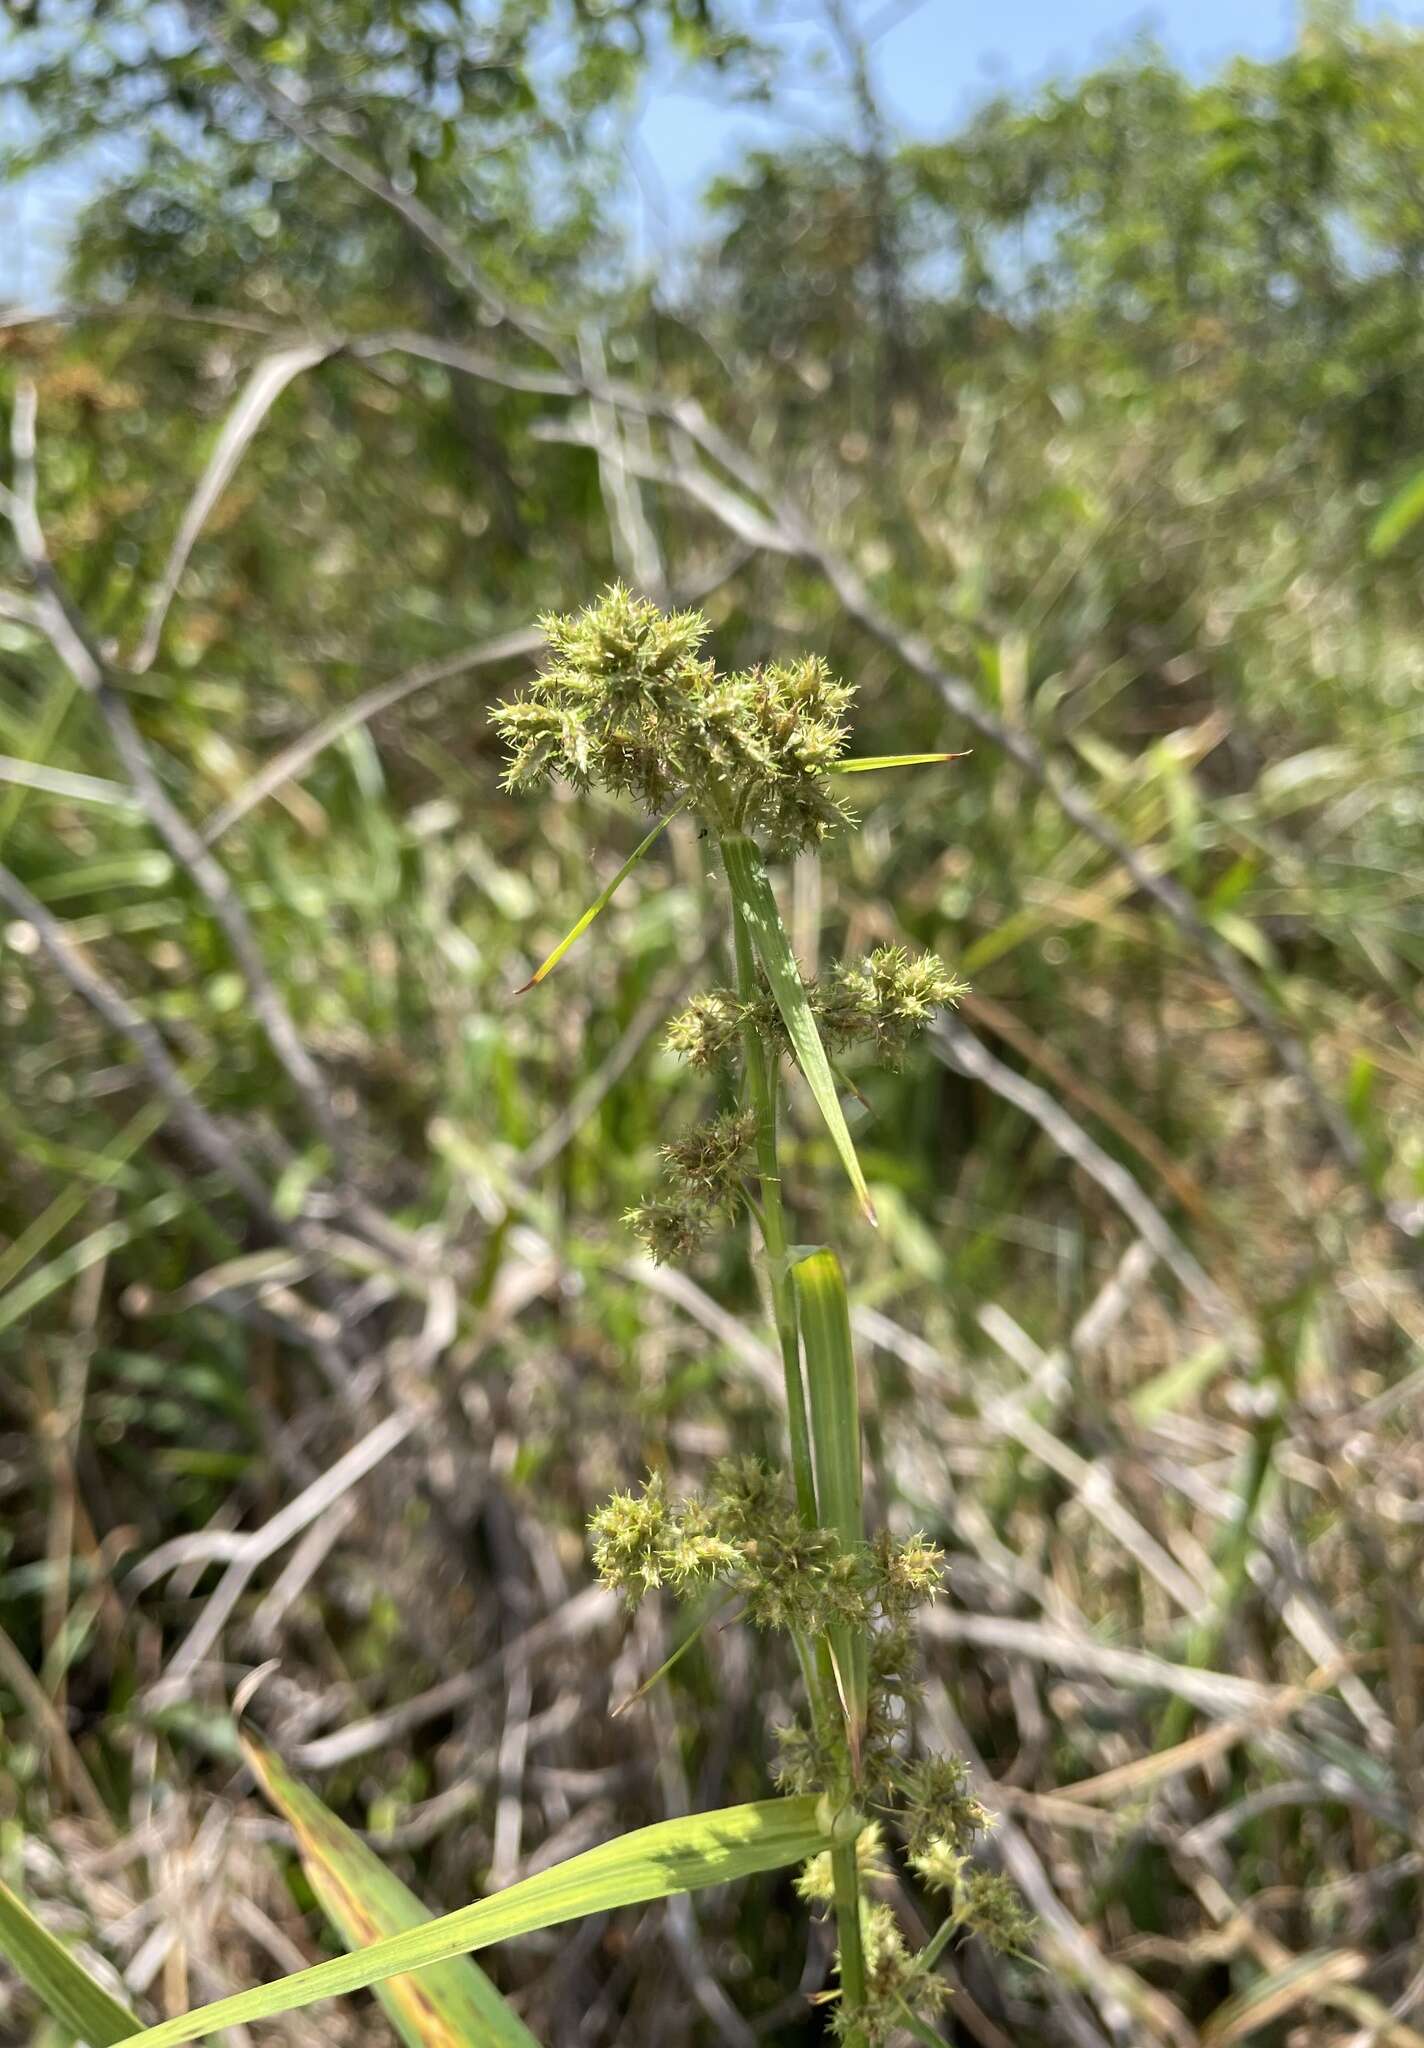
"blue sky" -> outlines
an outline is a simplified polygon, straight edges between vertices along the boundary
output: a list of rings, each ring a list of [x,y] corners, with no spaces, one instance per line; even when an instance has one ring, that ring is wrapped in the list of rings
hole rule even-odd
[[[996,88],[1030,89],[1049,78],[1085,71],[1145,33],[1155,36],[1173,58],[1200,75],[1240,52],[1269,57],[1291,46],[1300,16],[1295,0],[1165,0],[1146,8],[1115,0],[998,0],[988,8],[974,0],[858,1],[853,11],[863,25],[887,24],[873,42],[872,62],[878,92],[896,130],[921,138],[949,132]],[[846,110],[817,0],[806,0],[804,23],[785,32],[800,80],[769,113],[756,112],[691,92],[675,64],[662,63],[650,82],[636,133],[633,164],[642,198],[644,248],[652,255],[684,244],[695,223],[697,195],[710,175],[747,147],[798,132],[831,132]],[[0,191],[0,300],[40,303],[52,296],[68,224],[95,186],[96,168],[81,167],[39,177],[20,190]],[[1363,0],[1360,16],[1424,26],[1424,5],[1398,0]]]
[[[948,133],[993,92],[1004,89],[1030,90],[1051,78],[1079,74],[1120,52],[1138,36],[1151,35],[1183,66],[1196,75],[1208,73],[1236,54],[1271,57],[1289,49],[1297,38],[1302,9],[1294,0],[1162,0],[1148,7],[1123,0],[997,0],[989,7],[972,0],[931,0],[881,8],[862,0],[855,17],[870,27],[878,18],[891,24],[872,43],[872,66],[877,90],[897,129],[915,137]],[[706,178],[746,146],[787,131],[788,119],[714,104],[679,87],[677,74],[667,70],[656,80],[640,125],[641,138],[679,226],[688,217]],[[813,87],[787,96],[786,113],[797,126],[825,129],[843,103]],[[1424,7],[1399,0],[1362,0],[1357,19],[1424,25]],[[813,59],[815,43],[826,44],[816,0],[807,0],[803,53]]]

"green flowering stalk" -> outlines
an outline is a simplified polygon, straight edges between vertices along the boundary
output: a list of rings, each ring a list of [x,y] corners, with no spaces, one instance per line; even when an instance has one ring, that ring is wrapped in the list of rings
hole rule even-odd
[[[835,1910],[838,1938],[834,2031],[852,2048],[875,2048],[905,2028],[922,2033],[946,1992],[932,1966],[950,1938],[973,1927],[1005,1947],[1022,1947],[1027,1929],[1010,1890],[974,1868],[970,1849],[989,1822],[957,1761],[906,1761],[908,1715],[917,1692],[913,1616],[938,1590],[944,1559],[922,1536],[865,1535],[861,1495],[862,1441],[845,1283],[835,1254],[791,1246],[777,1145],[784,1071],[793,1062],[807,1083],[868,1221],[875,1213],[845,1121],[826,1047],[898,1063],[938,1007],[957,1001],[963,986],[936,958],[885,946],[813,983],[800,976],[764,865],[816,847],[852,817],[833,786],[839,774],[951,755],[845,759],[852,691],[816,657],[721,674],[703,652],[708,626],[698,613],[668,615],[617,586],[581,615],[544,619],[552,660],[523,696],[493,713],[509,751],[506,787],[525,791],[559,775],[581,790],[601,786],[668,814],[691,810],[716,844],[731,900],[735,984],[697,995],[670,1025],[666,1043],[696,1068],[741,1064],[743,1105],[693,1128],[663,1149],[665,1186],[625,1218],[657,1261],[685,1257],[744,1210],[762,1238],[786,1388],[789,1476],[742,1457],[718,1464],[704,1493],[673,1501],[656,1475],[637,1493],[617,1494],[590,1519],[593,1558],[601,1579],[632,1603],[662,1588],[687,1601],[738,1599],[752,1625],[789,1636],[805,1683],[806,1718],[778,1732],[777,1783],[820,1799],[832,1845],[802,1873],[801,1895]],[[919,1956],[910,1955],[890,1908],[871,1896],[887,1840],[876,1812],[902,1835],[910,1869],[948,1904],[944,1923]],[[655,829],[535,976],[539,981],[588,925],[657,836]]]

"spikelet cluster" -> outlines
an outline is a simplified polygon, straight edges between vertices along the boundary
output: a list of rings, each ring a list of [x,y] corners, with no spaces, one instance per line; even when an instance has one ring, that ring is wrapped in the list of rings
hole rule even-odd
[[[683,1137],[661,1149],[670,1192],[643,1202],[625,1213],[624,1220],[643,1243],[657,1264],[692,1253],[715,1223],[732,1212],[743,1194],[756,1136],[756,1118],[752,1111],[729,1112],[692,1127]]]
[[[904,947],[878,947],[856,966],[836,965],[824,979],[806,983],[809,1002],[826,1043],[838,1050],[859,1044],[870,1048],[881,1065],[895,1066],[938,1009],[958,1003],[967,988],[934,954],[911,955]],[[716,988],[694,997],[668,1026],[665,1043],[695,1068],[710,1068],[734,1049],[748,1024],[772,1046],[785,1050],[785,1026],[769,990],[764,988],[750,1001],[743,1001],[733,988]]]
[[[847,1549],[832,1530],[806,1528],[785,1478],[753,1457],[727,1458],[714,1466],[708,1491],[670,1503],[662,1479],[654,1474],[640,1492],[615,1494],[590,1520],[593,1560],[602,1582],[633,1604],[655,1588],[666,1587],[685,1599],[699,1597],[715,1589],[737,1595],[754,1626],[816,1636],[840,1626],[866,1630],[901,1624],[912,1607],[933,1596],[942,1575],[943,1554],[919,1535],[899,1544],[888,1537]],[[830,1781],[824,1774],[797,1789],[824,1790]]]
[[[523,696],[497,707],[492,718],[508,748],[505,787],[527,791],[558,775],[582,791],[596,785],[629,795],[655,813],[686,803],[721,831],[742,831],[762,838],[778,858],[815,846],[851,815],[832,793],[828,778],[849,737],[843,719],[854,697],[853,687],[835,679],[819,655],[722,674],[700,651],[710,628],[699,612],[666,614],[617,583],[581,614],[542,618],[551,659]]]
[[[1032,1936],[1032,1925],[1011,1882],[973,1861],[974,1841],[992,1826],[991,1816],[965,1792],[963,1767],[934,1758],[921,1767],[921,1780],[943,1830],[908,1851],[908,1860],[926,1891],[943,1898],[947,1908],[946,1937],[974,1933],[1000,1953],[1023,1954]],[[861,1934],[867,1997],[852,2015],[835,2010],[831,2025],[838,2038],[854,2030],[875,2047],[902,2037],[908,2015],[931,2024],[947,2002],[948,1987],[932,1968],[932,1959],[910,1952],[892,1909],[873,1895],[877,1882],[889,1877],[884,1826],[870,1821],[856,1840],[856,1860],[862,1887]],[[823,1851],[803,1866],[795,1884],[799,1896],[809,1904],[830,1910],[836,1897],[830,1851]],[[898,1819],[906,1830],[925,1824],[927,1812],[910,1808]]]
[[[979,1933],[999,1948],[1021,1950],[1031,1929],[1011,1885],[973,1864],[972,1845],[993,1823],[973,1793],[964,1764],[949,1757],[905,1761],[905,1709],[918,1690],[910,1621],[942,1583],[944,1555],[919,1534],[900,1541],[883,1531],[872,1541],[847,1549],[831,1529],[806,1529],[784,1477],[752,1457],[719,1461],[706,1492],[671,1501],[663,1478],[654,1474],[639,1491],[616,1494],[589,1520],[594,1561],[601,1581],[632,1604],[661,1587],[690,1600],[718,1592],[737,1596],[752,1624],[812,1638],[847,1625],[869,1636],[869,1708],[853,1785],[844,1743],[800,1722],[777,1730],[776,1782],[786,1792],[823,1794],[836,1809],[871,1804],[894,1817],[911,1865],[927,1889],[947,1896],[955,1927]],[[909,2010],[931,2016],[943,1995],[943,1984],[910,1955],[888,1908],[866,1900],[862,1924],[871,2002],[856,2018],[874,2042],[888,2040]],[[830,1904],[833,1888],[829,1852],[804,1865],[797,1887],[807,1901]],[[856,1841],[863,1876],[883,1875],[884,1827],[870,1822]]]
[[[858,1044],[869,1046],[881,1065],[895,1065],[938,1008],[958,1002],[965,987],[934,954],[913,955],[901,947],[881,947],[854,967],[835,966],[824,980],[807,983],[807,995],[825,1041],[837,1051]],[[714,1223],[735,1209],[751,1171],[756,1132],[754,1119],[745,1111],[693,1127],[684,1139],[664,1148],[665,1190],[627,1211],[624,1219],[659,1264],[694,1253]],[[738,1048],[749,1025],[777,1056],[789,1051],[784,1020],[765,982],[748,1001],[726,986],[695,995],[667,1028],[668,1048],[698,1069],[709,1069]]]

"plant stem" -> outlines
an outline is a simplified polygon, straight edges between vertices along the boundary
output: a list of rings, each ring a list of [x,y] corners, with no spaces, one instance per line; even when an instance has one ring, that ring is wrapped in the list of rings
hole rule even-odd
[[[787,1239],[777,1152],[777,1075],[757,1029],[750,1023],[743,1028],[743,1045],[753,1110],[757,1120],[756,1153],[761,1192],[760,1224],[769,1269],[773,1308],[783,1364],[793,1479],[799,1511],[808,1528],[818,1524],[808,1418],[799,1351],[798,1323],[794,1285],[786,1264]],[[734,905],[733,932],[738,991],[743,1003],[753,1003],[758,993],[754,953],[749,935]]]
[[[860,1884],[856,1845],[852,1843],[831,1849],[831,1856],[839,1950],[842,2008],[852,2016],[864,2006],[867,1991],[860,1913]],[[859,2028],[853,2028],[842,2037],[846,2048],[864,2048],[864,2036]]]
[[[781,1190],[777,1137],[779,1082],[774,1054],[770,1056],[755,1025],[743,1026],[743,1046],[752,1106],[757,1119],[756,1154],[761,1196],[758,1218],[769,1269],[773,1308],[783,1362],[791,1461],[798,1511],[807,1527],[819,1526],[805,1386],[802,1372],[795,1287],[787,1262],[788,1239]],[[842,1998],[846,2012],[854,2013],[865,2003],[866,1983],[860,1912],[860,1881],[855,1842],[831,1850]],[[840,1710],[826,1642],[811,1645],[798,1641],[797,1648],[814,1721],[820,1729],[837,1718]],[[753,1003],[759,993],[753,944],[734,902],[732,920],[738,992],[744,1004]],[[845,2048],[865,2048],[864,2036],[857,2027],[845,2035]]]

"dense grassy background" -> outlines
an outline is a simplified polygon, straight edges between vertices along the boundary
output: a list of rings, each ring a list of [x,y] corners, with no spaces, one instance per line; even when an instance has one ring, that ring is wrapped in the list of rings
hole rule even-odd
[[[123,166],[80,225],[63,313],[0,331],[5,407],[38,388],[38,503],[52,556],[108,677],[96,693],[7,536],[0,641],[0,860],[12,882],[0,960],[0,1715],[0,1863],[161,2012],[294,1965],[327,1938],[231,1748],[225,1702],[244,1671],[278,1657],[257,1712],[293,1764],[438,1908],[677,1807],[758,1796],[790,1676],[737,1626],[711,1633],[638,1708],[608,1717],[671,1643],[588,1588],[586,1512],[650,1465],[690,1481],[730,1442],[775,1450],[778,1378],[744,1248],[732,1241],[688,1271],[648,1267],[618,1219],[654,1180],[657,1145],[716,1093],[659,1049],[681,992],[727,972],[702,845],[678,825],[544,991],[512,994],[648,824],[562,790],[538,805],[505,797],[486,711],[537,659],[536,615],[585,603],[614,575],[702,601],[727,665],[814,648],[860,685],[856,751],[973,748],[952,770],[864,780],[862,829],[780,879],[805,966],[901,936],[942,952],[974,995],[899,1075],[864,1071],[856,1128],[883,1228],[860,1228],[812,1114],[786,1148],[799,1237],[844,1247],[857,1305],[879,1510],[942,1541],[953,1571],[928,1630],[927,1730],[983,1762],[1005,1860],[1039,1914],[1043,1971],[962,1953],[946,2037],[966,2043],[1419,2043],[1424,1471],[1419,1454],[1424,643],[1424,39],[1321,27],[1288,60],[1190,84],[1148,52],[928,145],[898,146],[850,62],[846,145],[751,158],[709,194],[702,245],[659,292],[625,258],[617,134],[650,38],[731,90],[775,89],[771,55],[708,9],[366,9],[326,0],[208,27],[141,8],[67,6],[13,31],[42,157],[118,135]],[[492,1967],[549,2043],[813,2042],[827,1950],[785,1886],[767,1882],[501,1949]],[[374,2007],[319,2013],[323,2039],[387,2040]],[[226,436],[238,459],[181,546],[185,511]],[[38,2039],[32,2006],[0,1988],[0,2034]]]

